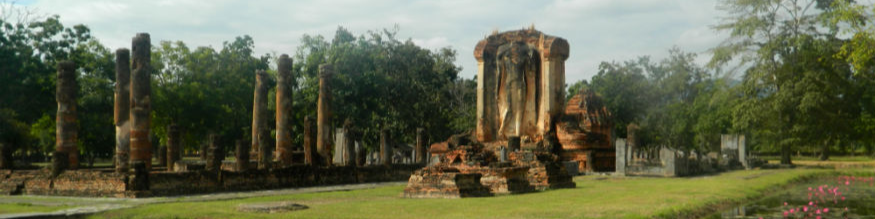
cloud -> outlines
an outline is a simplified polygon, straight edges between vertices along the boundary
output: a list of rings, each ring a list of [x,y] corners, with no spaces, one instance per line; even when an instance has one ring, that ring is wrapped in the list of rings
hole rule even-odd
[[[59,15],[66,25],[84,23],[92,29],[92,35],[111,48],[130,47],[130,40],[137,32],[149,32],[155,44],[161,40],[183,41],[191,47],[204,46],[219,46],[237,36],[250,35],[255,41],[255,52],[259,54],[275,52],[294,54],[302,34],[322,35],[330,40],[338,26],[343,26],[355,34],[364,34],[368,31],[400,26],[399,40],[410,39],[418,45],[431,49],[449,46],[458,51],[457,64],[463,67],[462,77],[471,78],[476,74],[476,63],[473,57],[473,46],[495,29],[503,31],[525,28],[533,24],[544,33],[568,39],[571,47],[571,55],[566,63],[566,83],[588,79],[597,72],[598,64],[603,61],[622,61],[648,54],[657,60],[667,55],[667,50],[676,45],[688,52],[703,52],[724,38],[707,28],[716,22],[716,0],[616,0],[612,1],[580,0],[529,1],[517,0],[486,0],[480,1],[458,0],[430,1],[385,0],[363,1],[352,0],[324,1],[311,0],[299,1],[269,0],[259,1],[207,0],[113,1],[106,0],[80,1],[56,0],[37,0],[28,3],[42,12]]]

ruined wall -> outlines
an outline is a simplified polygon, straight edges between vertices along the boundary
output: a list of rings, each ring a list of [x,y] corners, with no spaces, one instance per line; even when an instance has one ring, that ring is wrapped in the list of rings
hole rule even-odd
[[[401,165],[356,167],[352,166],[332,167],[325,167],[302,165],[294,165],[283,168],[270,170],[251,170],[244,172],[221,171],[161,172],[152,172],[149,176],[149,191],[134,191],[131,187],[132,180],[129,176],[111,171],[80,170],[66,171],[56,177],[51,177],[51,172],[46,169],[42,170],[13,171],[5,170],[0,173],[0,194],[57,195],[68,196],[105,197],[135,197],[170,196],[217,192],[242,191],[318,186],[407,180],[414,171],[423,167],[422,165]],[[177,167],[188,166],[183,162],[179,162]]]

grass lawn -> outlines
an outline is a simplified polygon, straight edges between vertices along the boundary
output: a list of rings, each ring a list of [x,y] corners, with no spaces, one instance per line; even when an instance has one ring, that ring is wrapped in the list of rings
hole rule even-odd
[[[783,169],[773,170],[737,171],[711,176],[688,178],[659,178],[590,176],[574,178],[578,188],[557,190],[519,195],[478,198],[454,199],[409,199],[399,198],[404,186],[391,186],[365,190],[345,191],[274,196],[220,201],[167,203],[146,205],[134,208],[105,212],[91,217],[96,218],[309,218],[583,218],[646,218],[657,216],[673,217],[677,212],[688,212],[712,204],[743,201],[758,196],[771,187],[783,185],[806,176],[829,173],[833,171],[820,169]],[[242,213],[235,210],[240,203],[276,202],[289,201],[309,206],[307,210],[274,214]]]
[[[875,158],[866,156],[833,156],[828,160],[822,161],[815,157],[803,156],[792,156],[791,161],[794,165],[832,168],[839,169],[875,168]],[[780,157],[761,157],[772,164],[776,164],[780,163]]]
[[[4,203],[0,205],[0,214],[26,213],[29,212],[51,212],[64,209],[70,208],[72,206],[63,205],[55,206],[51,206],[35,205],[28,203]]]

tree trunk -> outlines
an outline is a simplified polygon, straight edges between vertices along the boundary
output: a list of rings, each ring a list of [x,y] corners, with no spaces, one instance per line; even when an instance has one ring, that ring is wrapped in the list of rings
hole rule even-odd
[[[829,146],[828,141],[825,141],[823,147],[822,145],[822,150],[821,155],[819,159],[822,161],[825,161],[829,159]]]
[[[791,165],[791,159],[790,154],[791,156],[790,146],[785,144],[781,146],[781,161],[780,163],[784,165]]]

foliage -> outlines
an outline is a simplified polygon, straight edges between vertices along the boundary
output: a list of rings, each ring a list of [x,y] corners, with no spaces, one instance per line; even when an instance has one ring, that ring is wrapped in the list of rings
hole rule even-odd
[[[825,155],[832,143],[850,137],[851,130],[845,129],[859,114],[858,102],[860,95],[857,79],[850,77],[847,63],[835,58],[844,40],[837,38],[839,25],[824,25],[824,21],[839,8],[830,1],[806,0],[781,0],[759,1],[728,0],[722,2],[721,9],[731,14],[720,24],[715,26],[715,30],[729,32],[730,37],[713,50],[714,55],[709,65],[713,67],[720,67],[736,61],[735,67],[746,67],[740,89],[744,96],[733,114],[734,128],[752,133],[762,147],[779,147],[782,154],[781,163],[790,164],[790,153],[801,145],[823,145]]]
[[[601,63],[598,75],[594,76],[592,85],[579,82],[571,87],[589,86],[606,100],[607,108],[612,112],[615,122],[615,130],[618,136],[625,136],[627,124],[636,123],[641,128],[638,136],[643,146],[665,146],[684,149],[714,150],[719,144],[719,134],[728,132],[731,124],[726,108],[731,108],[734,99],[724,79],[718,78],[704,68],[694,63],[695,54],[683,52],[676,48],[669,50],[669,57],[659,62],[653,62],[646,56],[621,63]]]
[[[253,56],[254,40],[249,36],[241,36],[230,42],[224,42],[221,50],[217,51],[210,47],[199,47],[192,51],[184,42],[178,41],[174,42],[164,41],[154,48],[152,55],[154,97],[153,114],[153,132],[160,141],[154,142],[155,146],[166,145],[166,130],[168,126],[175,123],[179,126],[183,145],[195,151],[201,143],[205,145],[209,134],[217,134],[221,136],[220,146],[225,147],[227,151],[233,147],[233,141],[239,139],[250,139],[253,93],[256,70],[267,69],[271,55],[264,55],[257,58]]]
[[[379,139],[379,131],[384,128],[389,129],[397,142],[413,142],[416,128],[424,128],[433,142],[445,138],[452,134],[473,129],[473,101],[475,97],[473,80],[458,80],[459,67],[454,64],[456,52],[448,47],[431,52],[414,44],[409,40],[402,42],[394,37],[399,29],[371,31],[356,38],[343,27],[339,27],[332,42],[328,42],[321,36],[304,35],[295,57],[294,71],[300,82],[294,94],[295,121],[303,121],[304,116],[314,116],[318,94],[318,66],[325,63],[332,64],[334,73],[331,79],[333,126],[338,127],[349,118],[361,133],[366,147],[375,147]],[[301,133],[301,124],[295,124],[293,133]]]
[[[56,63],[62,60],[70,60],[77,64],[78,79],[80,86],[78,97],[78,115],[80,122],[79,146],[90,158],[94,155],[108,156],[112,150],[112,129],[105,129],[105,125],[111,125],[111,117],[105,118],[106,113],[111,113],[113,67],[111,56],[103,46],[90,35],[90,31],[85,25],[63,26],[58,16],[37,16],[26,9],[18,9],[11,7],[4,7],[0,17],[0,111],[13,111],[12,116],[3,116],[13,124],[3,127],[14,129],[3,133],[15,133],[18,152],[32,154],[47,147],[52,137],[46,136],[51,132],[45,117],[55,112],[57,106],[55,100]],[[9,138],[3,140],[12,143]]]

